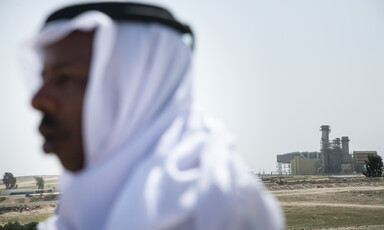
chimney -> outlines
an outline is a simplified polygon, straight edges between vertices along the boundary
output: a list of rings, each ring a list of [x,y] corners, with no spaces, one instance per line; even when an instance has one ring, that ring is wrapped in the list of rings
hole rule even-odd
[[[324,149],[328,147],[329,147],[329,140],[330,126],[328,125],[323,125],[321,126],[322,136],[321,141],[322,149]]]
[[[342,139],[342,153],[346,153],[349,154],[349,141],[350,141],[348,137],[349,136],[343,136]]]

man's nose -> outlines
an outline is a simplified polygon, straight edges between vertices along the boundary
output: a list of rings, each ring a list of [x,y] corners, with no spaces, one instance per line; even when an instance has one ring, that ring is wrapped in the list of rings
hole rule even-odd
[[[54,93],[52,89],[50,89],[48,85],[44,84],[43,84],[39,90],[37,92],[32,99],[31,103],[33,108],[40,111],[47,113],[51,113],[55,111],[57,107],[57,103],[55,99],[54,98]]]

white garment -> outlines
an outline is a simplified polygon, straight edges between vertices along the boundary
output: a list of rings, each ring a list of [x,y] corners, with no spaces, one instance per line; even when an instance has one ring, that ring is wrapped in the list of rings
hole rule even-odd
[[[191,50],[181,39],[180,35],[174,30],[156,23],[146,24],[135,22],[116,22],[100,12],[86,12],[71,21],[50,22],[29,45],[36,51],[41,46],[58,40],[74,30],[88,31],[96,29],[90,73],[84,101],[83,116],[83,138],[85,146],[86,162],[85,169],[76,174],[66,173],[68,182],[62,186],[63,192],[58,215],[39,225],[40,229],[92,229],[175,230],[246,230],[250,229],[269,230],[283,228],[283,219],[281,209],[257,179],[253,178],[235,153],[232,138],[220,124],[191,106]],[[38,79],[30,79],[35,91],[39,85]]]

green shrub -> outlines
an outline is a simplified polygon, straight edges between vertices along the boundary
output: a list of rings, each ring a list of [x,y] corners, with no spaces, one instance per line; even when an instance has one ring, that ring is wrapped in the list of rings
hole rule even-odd
[[[363,170],[363,174],[367,177],[381,177],[383,173],[384,169],[384,165],[381,156],[377,155],[373,155],[369,154],[368,156],[368,160],[365,161],[366,165],[365,166],[365,170]]]
[[[27,230],[37,230],[37,226],[38,222],[33,222],[26,224],[25,226],[24,224],[24,229]]]
[[[44,198],[44,201],[50,201],[57,200],[58,199],[58,195],[54,194],[48,194],[50,195],[46,195]]]
[[[0,226],[0,230],[37,230],[37,222],[33,222],[23,225],[22,225],[17,221],[13,223],[9,222],[3,226]]]

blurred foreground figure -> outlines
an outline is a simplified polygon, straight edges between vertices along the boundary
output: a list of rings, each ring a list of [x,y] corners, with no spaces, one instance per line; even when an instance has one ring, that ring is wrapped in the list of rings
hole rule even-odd
[[[274,199],[268,194],[260,182],[250,174],[234,152],[234,144],[231,137],[220,124],[193,107],[191,101],[191,64],[193,44],[185,44],[182,39],[183,34],[194,37],[189,27],[177,22],[168,11],[154,6],[128,3],[95,3],[68,7],[55,12],[49,17],[40,33],[28,43],[29,51],[24,54],[30,59],[29,79],[34,95],[31,105],[42,113],[43,118],[39,129],[44,138],[43,151],[56,154],[65,169],[61,186],[63,193],[57,214],[39,225],[39,229],[114,230],[126,229],[135,230],[245,230],[251,229],[268,230],[283,228],[283,219],[281,210]]]

